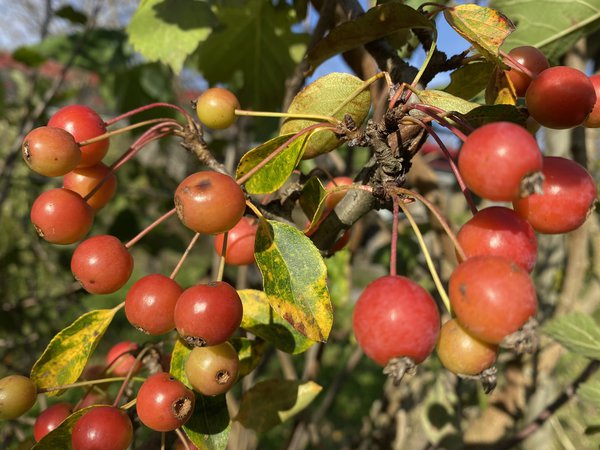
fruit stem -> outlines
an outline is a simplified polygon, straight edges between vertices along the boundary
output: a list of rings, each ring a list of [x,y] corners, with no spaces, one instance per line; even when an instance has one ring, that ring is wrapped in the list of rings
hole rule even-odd
[[[200,233],[196,233],[192,239],[191,240],[186,249],[179,260],[176,266],[173,270],[169,277],[169,278],[174,279],[188,256],[191,250],[195,245],[200,236]]]
[[[407,208],[402,202],[397,201],[398,205],[402,210],[410,224],[416,236],[422,251],[426,260],[427,265],[442,301],[449,314],[451,314],[451,308],[448,296],[442,284],[432,259],[425,243],[422,235],[412,215]]]
[[[164,102],[157,102],[155,103],[149,104],[132,110],[121,115],[115,117],[105,122],[106,126],[110,126],[115,123],[126,118],[131,116],[154,108],[161,107],[165,107],[169,108],[174,109],[179,112],[185,116],[188,123],[193,123],[193,120],[189,113],[182,108],[180,106]]]
[[[56,391],[64,390],[77,387],[92,386],[110,383],[118,381],[123,381],[127,377],[111,377],[102,379],[81,381],[73,383],[60,386],[51,387],[43,388],[38,389],[38,394],[51,392]],[[132,378],[137,381],[144,381],[144,379],[137,377]]]
[[[133,399],[121,406],[120,409],[124,410],[128,410],[129,409],[135,405],[137,401],[137,397]]]
[[[129,382],[133,377],[134,372],[137,368],[143,357],[152,350],[154,349],[154,345],[149,345],[151,346],[144,347],[138,354],[135,359],[135,361],[132,365],[123,381],[115,399],[112,406],[117,407],[125,390],[125,389]],[[126,353],[130,353],[130,351],[126,351],[121,356]],[[115,362],[116,360],[119,358],[115,358]]]
[[[450,153],[439,136],[430,125],[412,116],[406,116],[406,119],[413,121],[421,126],[431,135],[438,145],[446,158],[457,181],[465,199],[471,210],[472,214],[477,213],[477,208],[469,190],[466,185]]]
[[[392,234],[391,239],[390,262],[390,276],[397,276],[397,249],[398,229],[398,225],[399,207],[398,205],[399,199],[397,195],[392,195],[393,211],[393,215]]]
[[[147,234],[153,229],[160,224],[165,220],[176,213],[176,208],[174,208],[169,211],[161,216],[149,225],[137,235],[124,245],[128,250],[139,241],[143,237]]]
[[[294,140],[301,136],[319,128],[336,128],[328,123],[320,123],[314,124],[301,130],[292,136],[261,161],[255,166],[246,173],[236,180],[238,185],[242,185],[243,184],[263,167],[267,164],[290,145]]]
[[[180,441],[183,445],[185,449],[186,450],[191,450],[189,446],[188,441],[185,435],[179,428],[175,430],[175,431]]]
[[[411,86],[416,88],[430,61],[434,53],[436,48],[437,36],[437,30],[434,26],[431,31],[433,35],[431,45],[427,52],[425,60],[421,66],[418,73],[412,81]]]
[[[117,135],[122,134],[130,131],[150,124],[165,123],[170,123],[174,121],[169,118],[158,118],[156,119],[152,119],[137,123],[121,128],[112,131],[108,131],[102,134],[86,140],[77,143],[81,147],[101,141]]]
[[[262,218],[263,218],[263,214],[261,212],[253,203],[248,200],[247,199],[246,204],[256,215],[259,219]]]
[[[237,109],[234,111],[236,116],[266,117],[276,117],[293,119],[297,119],[312,120],[322,122],[327,122],[336,125],[339,123],[339,120],[331,116],[314,114],[305,114],[282,112],[257,111]]]
[[[524,66],[515,59],[510,55],[504,51],[500,50],[500,54],[503,58],[505,63],[511,68],[523,73],[532,80],[536,77],[528,68]]]
[[[219,261],[219,265],[217,274],[216,281],[220,282],[223,278],[225,263],[225,258],[227,249],[228,233],[229,232],[225,232],[224,235],[223,243],[221,251],[221,256]]]
[[[444,217],[434,204],[422,195],[414,191],[401,187],[393,188],[396,192],[404,194],[417,199],[427,207],[436,218],[452,242],[459,256],[463,261],[466,257],[463,249]]]
[[[457,127],[448,121],[445,116],[451,115],[452,113],[444,111],[431,105],[415,104],[410,107],[425,113],[438,122],[440,125],[445,127],[458,137],[463,143],[468,137]],[[461,118],[457,117],[453,117],[454,120],[462,125],[472,131],[473,127]]]

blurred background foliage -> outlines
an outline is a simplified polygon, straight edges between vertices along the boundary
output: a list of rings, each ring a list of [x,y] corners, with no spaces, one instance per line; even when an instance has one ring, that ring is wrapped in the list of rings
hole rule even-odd
[[[280,110],[290,98],[289,83],[301,73],[303,53],[312,41],[319,16],[315,9],[328,2],[244,0],[159,0],[121,1],[0,0],[0,29],[0,133],[3,137],[0,152],[0,376],[10,373],[27,374],[53,335],[84,312],[121,303],[127,288],[108,296],[91,296],[80,291],[68,267],[73,246],[50,246],[39,239],[29,221],[29,207],[40,192],[60,185],[60,180],[49,180],[32,173],[21,160],[20,143],[30,129],[44,124],[60,106],[75,103],[87,104],[107,118],[153,102],[173,102],[191,110],[190,102],[208,85],[226,84],[237,92],[245,108]],[[583,366],[582,358],[566,355],[557,345],[544,340],[536,354],[521,356],[502,352],[499,362],[499,385],[495,393],[486,397],[477,383],[458,379],[444,370],[433,356],[397,389],[386,381],[381,369],[360,354],[350,332],[353,301],[365,285],[388,270],[391,214],[371,212],[355,226],[349,248],[328,259],[329,284],[335,307],[334,329],[329,343],[292,358],[269,348],[258,370],[238,384],[235,394],[268,377],[314,379],[325,388],[315,402],[298,418],[265,433],[253,433],[234,426],[230,449],[316,448],[369,449],[481,448],[530,420]],[[118,196],[97,215],[93,234],[111,233],[126,241],[172,207],[172,194],[181,179],[201,166],[172,138],[150,146],[118,172]],[[539,261],[535,274],[543,319],[578,309],[598,318],[600,262],[599,216],[596,212],[583,228],[563,237],[540,237]],[[598,448],[598,411],[575,400],[521,447],[528,449],[561,448],[582,450]],[[468,217],[468,210],[438,153],[432,152],[418,156],[408,182],[438,204],[456,230]],[[129,284],[148,272],[170,273],[193,234],[174,219],[162,224],[134,247],[135,271]],[[240,119],[234,128],[205,136],[215,156],[232,170],[242,154],[277,131],[277,121]],[[573,157],[600,178],[598,132],[578,130],[539,132],[546,153]],[[599,21],[554,52],[555,60],[592,72],[599,70]],[[398,270],[431,290],[432,282],[410,228],[401,222]],[[211,279],[216,266],[211,237],[203,237],[176,279],[184,286]],[[445,280],[456,263],[453,252],[436,223],[415,205],[417,218]],[[301,166],[305,172],[318,166],[325,173],[355,175],[367,159],[367,149],[350,152],[344,148]],[[46,401],[42,398],[29,416],[0,425],[0,448],[30,448],[33,418]],[[144,343],[148,338],[132,328],[121,314],[111,325],[92,362],[102,364],[105,350],[122,339]],[[239,288],[261,288],[259,272],[253,267],[226,269],[226,278]],[[135,139],[135,134],[113,138],[106,162],[115,161]],[[366,55],[347,55],[323,70],[352,70]],[[413,35],[398,37],[397,50],[402,57],[410,57],[417,46]],[[518,9],[519,2],[497,1],[499,7],[512,7],[518,20],[530,20],[535,11]],[[138,115],[136,119],[173,115],[169,109],[157,109]],[[65,398],[76,402],[82,392],[69,392]],[[569,10],[573,3],[561,0],[560,7]],[[519,33],[527,39],[528,26]]]

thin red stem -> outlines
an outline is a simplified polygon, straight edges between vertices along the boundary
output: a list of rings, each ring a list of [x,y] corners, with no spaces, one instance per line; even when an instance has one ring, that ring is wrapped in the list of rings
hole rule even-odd
[[[200,236],[200,233],[196,233],[192,239],[191,240],[186,249],[182,255],[176,266],[169,277],[169,278],[174,279],[188,256],[192,248],[194,247]]]
[[[510,55],[504,51],[500,50],[500,55],[504,58],[504,62],[511,68],[521,72],[533,80],[535,76],[528,68],[524,66],[515,59]]]
[[[295,134],[287,140],[276,149],[248,172],[241,177],[237,180],[236,180],[239,185],[243,184],[251,177],[272,160],[292,143],[296,139],[304,134],[308,133],[316,129],[321,128],[335,128],[332,124],[328,123],[318,123],[303,129]]]
[[[107,139],[113,136],[119,135],[147,125],[161,123],[166,123],[173,122],[173,120],[169,118],[157,118],[137,123],[121,128],[112,131],[108,131],[102,134],[86,140],[77,143],[81,146],[81,147]]]
[[[136,357],[135,361],[132,365],[127,374],[112,405],[113,407],[117,407],[124,392],[127,385],[133,376],[134,372],[137,368],[143,357],[154,347],[149,346],[142,349]],[[126,353],[130,353],[132,351],[127,351],[122,354],[119,357]],[[114,359],[117,360],[118,358]]]
[[[410,105],[412,109],[416,109],[427,114],[435,120],[441,125],[448,129],[460,139],[464,142],[468,137],[457,127],[449,122],[446,118],[439,114],[440,113],[445,114],[445,111],[430,105],[419,104]],[[471,125],[458,118],[454,118],[454,120],[460,123],[471,131],[473,129]]]
[[[132,116],[141,112],[160,107],[164,107],[174,109],[179,112],[185,116],[188,122],[193,122],[192,118],[187,111],[180,107],[180,106],[164,102],[157,102],[155,103],[149,104],[132,110],[108,120],[105,122],[106,126],[110,126],[115,123],[119,121]]]
[[[412,117],[408,118],[423,127],[433,137],[445,156],[458,183],[462,193],[473,214],[477,213],[477,208],[469,190],[466,185],[451,155],[443,142],[431,126],[418,119]]]
[[[393,215],[392,234],[391,238],[390,271],[390,276],[397,276],[397,250],[398,230],[398,226],[399,206],[398,204],[399,200],[397,195],[392,195],[393,211]]]
[[[161,216],[139,233],[133,238],[128,242],[124,245],[128,249],[134,245],[143,237],[147,234],[153,229],[164,221],[171,216],[175,214],[177,208],[174,208],[169,211]]]

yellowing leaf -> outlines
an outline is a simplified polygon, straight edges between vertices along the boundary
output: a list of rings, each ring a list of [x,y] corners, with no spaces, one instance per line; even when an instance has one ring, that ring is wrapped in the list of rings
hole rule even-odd
[[[293,354],[302,353],[316,342],[309,339],[299,332],[287,321],[271,308],[267,294],[262,291],[246,289],[238,291],[244,307],[244,313],[241,325],[241,328],[249,331],[275,346],[282,351]]]
[[[80,376],[87,362],[112,320],[118,308],[98,310],[91,311],[82,315],[69,326],[62,330],[52,339],[39,359],[34,365],[31,372],[31,378],[39,388],[49,388],[74,383]],[[57,395],[62,391],[48,392],[50,396]]]
[[[265,351],[266,346],[266,342],[261,339],[251,339],[240,337],[231,338],[231,343],[238,353],[239,360],[240,360],[238,377],[240,378],[248,374],[254,370],[261,361]]]
[[[488,86],[486,90],[486,103],[494,105],[498,105],[502,104],[507,105],[516,105],[517,101],[517,97],[516,92],[512,83],[504,70],[496,68],[491,78],[490,78]]]
[[[308,133],[298,137],[288,144],[287,147],[261,168],[244,183],[247,192],[254,194],[265,194],[274,192],[282,186],[289,177],[299,162],[303,154],[308,137]],[[236,173],[236,178],[240,178],[247,173],[289,140],[294,134],[286,134],[274,138],[245,153],[239,163]]]
[[[302,334],[315,341],[326,341],[331,330],[333,319],[332,307],[327,288],[327,271],[321,255],[310,239],[294,227],[280,222],[260,219],[255,245],[256,262],[263,276],[264,290],[273,309]]]
[[[463,114],[465,114],[481,105],[454,96],[446,92],[437,90],[424,90],[417,93],[421,102],[425,104],[437,107],[447,112],[457,112]]]
[[[487,7],[483,7],[475,4],[460,5],[444,10],[444,15],[447,21],[457,32],[474,46],[481,54],[484,58],[502,65],[502,59],[499,55],[499,48],[507,37],[515,28],[511,21],[499,11]]]
[[[357,127],[361,125],[369,112],[371,101],[369,88],[359,91],[364,87],[362,80],[348,73],[331,73],[314,81],[297,94],[289,107],[288,112],[294,114],[307,114],[332,116],[341,121],[347,115],[351,116]],[[313,133],[307,143],[304,151],[303,158],[308,159],[332,150],[342,143],[331,130],[321,130]],[[280,130],[280,135],[296,133],[315,123],[315,120],[297,119],[286,119]]]
[[[240,422],[243,426],[260,432],[268,430],[294,416],[307,407],[316,397],[323,388],[311,381],[305,383],[295,380],[267,380],[256,384],[243,395],[238,414],[234,419]]]

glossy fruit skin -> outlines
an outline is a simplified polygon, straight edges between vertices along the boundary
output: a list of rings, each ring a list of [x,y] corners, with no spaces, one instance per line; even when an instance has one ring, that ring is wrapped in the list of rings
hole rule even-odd
[[[48,126],[56,127],[66,130],[74,137],[77,142],[81,142],[101,135],[106,132],[106,127],[105,123],[99,115],[92,109],[83,105],[70,105],[62,108],[53,115],[48,122]],[[109,139],[104,140],[81,147],[82,156],[80,161],[78,167],[87,167],[92,166],[102,161],[108,150],[109,146]]]
[[[100,393],[96,391],[89,391],[76,406],[75,411],[87,408],[87,407],[95,405],[110,405],[112,402],[109,397],[106,393]]]
[[[72,255],[71,268],[73,274],[87,292],[95,294],[105,294],[116,292],[128,281],[133,269],[133,258],[121,241],[112,235],[98,235],[89,238],[79,244]]]
[[[471,133],[460,150],[458,164],[459,170],[469,189],[479,196],[493,201],[511,201],[521,195],[522,183],[524,178],[542,170],[542,155],[535,139],[526,129],[513,123],[505,122],[494,122],[482,126]]]
[[[542,187],[542,194],[534,194],[528,197],[514,201],[513,206],[518,215],[529,222],[537,232],[548,234],[566,233],[580,227],[585,221],[597,198],[596,185],[593,178],[581,165],[567,158],[549,156],[544,158],[544,164],[543,173],[545,178]]]
[[[129,322],[142,332],[152,335],[160,335],[168,332],[175,328],[174,313],[175,305],[183,290],[177,282],[166,276],[159,274],[151,274],[141,278],[130,287],[125,299],[125,314]]]
[[[485,255],[472,257],[458,265],[449,278],[449,295],[452,309],[457,319],[469,334],[487,343],[498,344],[507,336],[520,329],[529,319],[535,315],[537,308],[537,298],[534,284],[526,271],[517,264],[505,258],[498,256]]]
[[[512,49],[507,53],[520,64],[525,67],[536,77],[543,71],[549,68],[549,62],[543,53],[537,48],[530,46],[520,46]],[[515,69],[512,69],[506,72],[509,79],[510,79],[515,89],[515,91],[518,97],[524,97],[528,87],[532,80],[529,76]]]
[[[483,342],[470,335],[459,323],[456,319],[451,319],[442,325],[436,348],[437,354],[445,368],[456,374],[474,376],[479,374],[493,365],[496,360],[498,349],[496,345]]]
[[[567,66],[555,66],[541,72],[537,78],[532,81],[527,90],[525,99],[528,110],[531,116],[542,125],[550,128],[559,129],[571,128],[582,124],[596,103],[596,94],[593,84],[583,72]]]
[[[594,88],[596,95],[596,101],[592,110],[583,123],[584,126],[590,128],[600,128],[600,74],[596,74],[589,77],[590,80]]]
[[[537,257],[537,239],[534,231],[530,224],[511,209],[499,206],[492,206],[478,211],[472,218],[463,225],[457,234],[457,238],[467,257],[482,255],[493,255],[502,256],[515,262],[529,272],[533,270]]]
[[[37,399],[37,387],[30,378],[20,375],[10,375],[0,379],[0,420],[8,420],[17,418],[24,414],[32,408]]]
[[[127,352],[136,352],[140,349],[137,343],[129,341],[124,341],[114,345],[107,353],[106,358],[106,363],[108,367],[113,361],[117,360],[114,364],[110,366],[111,373],[115,376],[127,376],[130,370],[135,366],[132,372],[135,376],[141,369],[142,366],[140,361],[136,361],[136,355]]]
[[[331,193],[327,196],[325,200],[325,207],[329,209],[333,209],[342,199],[346,195],[347,191],[342,190]],[[345,176],[337,177],[334,178],[326,184],[325,189],[327,191],[329,191],[340,186],[344,186],[353,184],[353,179]]]
[[[234,347],[228,341],[215,346],[203,347],[195,347],[190,353],[185,366],[186,375],[194,390],[204,395],[211,396],[222,394],[230,390],[237,379],[239,370],[239,357]]]
[[[72,431],[71,442],[73,450],[125,450],[129,447],[133,440],[133,427],[131,421],[125,412],[118,408],[111,406],[99,406],[89,410],[80,417],[75,424]]]
[[[45,240],[54,244],[72,244],[84,238],[92,227],[94,218],[94,212],[78,193],[63,188],[55,188],[40,194],[33,203],[30,213],[30,218],[38,234]]]
[[[63,177],[63,186],[66,188],[78,193],[84,198],[101,181],[107,176],[109,177],[103,183],[99,190],[87,200],[88,205],[95,211],[100,210],[111,200],[115,193],[117,184],[115,174],[104,163],[99,163],[92,166],[72,170]]]
[[[33,432],[35,441],[38,442],[45,436],[59,426],[72,412],[72,405],[68,403],[56,403],[40,413],[34,424]]]
[[[196,101],[196,110],[198,117],[203,124],[212,129],[225,129],[232,125],[236,120],[235,110],[241,108],[240,104],[236,96],[230,91],[224,88],[217,87],[208,89],[201,94]]]
[[[175,192],[175,204],[179,218],[187,227],[197,232],[205,234],[218,234],[232,229],[239,221],[245,212],[245,196],[242,190],[230,176],[212,171],[202,171],[189,176],[182,181]]]
[[[242,217],[238,223],[228,232],[225,263],[231,265],[247,265],[255,262],[254,250],[256,235],[258,228],[258,223],[256,219],[248,217]],[[222,257],[222,252],[224,240],[224,234],[219,234],[215,236],[214,247],[217,254]]]
[[[34,171],[42,175],[50,177],[61,176],[74,169],[79,163],[81,159],[81,151],[77,143],[72,135],[63,129],[53,127],[43,126],[33,130],[26,135],[21,148],[23,158],[30,168]]]
[[[194,409],[195,397],[194,393],[181,382],[168,373],[160,372],[147,378],[138,391],[136,406],[138,417],[143,424],[156,431],[172,431],[184,425],[192,415]]]
[[[177,331],[189,345],[198,346],[213,346],[227,341],[239,327],[242,319],[243,309],[241,300],[236,290],[226,282],[212,282],[207,284],[199,284],[186,289],[179,298],[176,304],[174,317]]]
[[[410,279],[400,276],[384,276],[373,281],[365,289],[356,303],[353,315],[353,328],[358,343],[367,356],[382,366],[386,365],[391,358],[409,357],[417,364],[426,359],[434,349],[440,329],[440,316],[435,302],[428,292]]]

